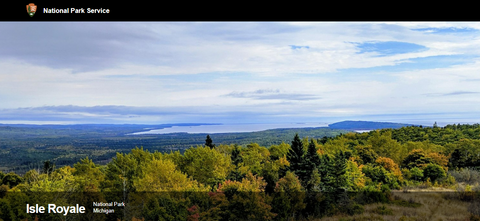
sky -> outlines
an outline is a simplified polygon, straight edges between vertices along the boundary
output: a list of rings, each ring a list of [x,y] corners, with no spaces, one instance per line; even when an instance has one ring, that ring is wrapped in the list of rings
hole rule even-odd
[[[0,22],[0,123],[55,124],[107,123],[116,124],[213,123],[229,124],[242,123],[331,123],[346,120],[364,120],[421,124],[480,123],[480,22],[291,22],[70,22]]]

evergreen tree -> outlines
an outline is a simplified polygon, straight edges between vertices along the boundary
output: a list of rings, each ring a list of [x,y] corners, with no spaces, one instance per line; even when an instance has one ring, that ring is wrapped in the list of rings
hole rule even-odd
[[[245,174],[242,174],[239,169],[243,160],[240,154],[241,154],[241,150],[239,146],[235,144],[234,148],[231,153],[231,158],[234,168],[226,178],[227,180],[240,181],[245,177]]]
[[[232,163],[236,166],[238,166],[242,161],[242,159],[240,155],[241,151],[239,146],[235,144],[234,149],[232,151],[231,155]]]
[[[49,160],[48,160],[44,162],[43,171],[44,174],[48,174],[48,175],[52,173],[55,169],[55,164],[50,162]]]
[[[320,165],[320,158],[318,154],[316,149],[316,145],[313,139],[311,139],[311,141],[309,144],[308,149],[306,155],[306,160],[310,162],[312,164],[309,166],[313,167],[318,167],[316,166]],[[309,169],[312,171],[315,169],[313,168]]]
[[[329,138],[326,136],[322,137],[322,138],[318,140],[321,144],[325,144],[328,140]]]
[[[309,192],[311,189],[312,185],[309,185],[309,183],[315,175],[314,172],[315,170],[318,176],[318,172],[317,168],[320,164],[320,157],[317,152],[316,148],[316,144],[312,138],[309,144],[305,158],[306,170],[306,180],[303,181],[304,185],[307,189]]]
[[[305,183],[308,179],[308,174],[306,170],[307,165],[305,159],[305,151],[303,147],[303,144],[298,134],[296,134],[293,141],[292,142],[291,148],[288,153],[287,156],[287,160],[289,161],[290,165],[289,170],[293,172],[298,176],[301,181],[305,181]]]
[[[333,177],[335,177],[334,188],[338,191],[347,189],[347,182],[345,174],[346,174],[347,170],[347,162],[351,155],[351,152],[347,152],[340,150],[335,154],[335,166],[333,171],[332,172]]]
[[[205,146],[207,146],[211,148],[214,148],[215,147],[215,143],[214,145],[213,142],[210,136],[208,134],[205,141]]]
[[[335,177],[332,176],[332,170],[333,172],[335,166],[334,163],[333,157],[329,154],[325,154],[321,156],[321,162],[319,167],[319,171],[321,179],[321,183],[320,186],[322,191],[325,192],[332,192],[332,188]]]

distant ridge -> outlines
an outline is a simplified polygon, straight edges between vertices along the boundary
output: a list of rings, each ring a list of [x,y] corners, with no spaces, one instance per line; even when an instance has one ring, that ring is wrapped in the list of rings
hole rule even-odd
[[[409,126],[416,126],[412,124],[393,123],[389,122],[384,122],[362,121],[343,121],[341,122],[334,123],[327,126],[331,129],[335,129],[356,130],[372,130],[389,128],[394,129]]]

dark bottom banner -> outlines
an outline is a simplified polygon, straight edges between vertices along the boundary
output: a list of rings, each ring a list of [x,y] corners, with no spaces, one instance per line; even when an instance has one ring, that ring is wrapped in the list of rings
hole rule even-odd
[[[478,192],[405,192],[401,191],[383,192],[276,192],[272,193],[258,192],[242,192],[233,190],[220,192],[52,192],[5,192],[0,195],[0,220],[98,220],[102,221],[135,220],[310,220],[327,216],[334,216],[353,217],[368,213],[375,213],[379,216],[390,216],[396,220],[396,214],[413,218],[422,215],[421,210],[425,211],[436,204],[437,211],[444,205],[456,208],[450,211],[452,216],[459,217],[457,213],[475,217],[480,216],[480,201]]]

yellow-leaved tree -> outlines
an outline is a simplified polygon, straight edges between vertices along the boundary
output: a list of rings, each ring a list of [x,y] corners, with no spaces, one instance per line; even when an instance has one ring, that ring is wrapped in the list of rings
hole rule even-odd
[[[209,193],[212,206],[209,210],[201,214],[201,217],[206,220],[270,220],[274,218],[275,214],[271,212],[272,208],[269,204],[267,195],[264,192],[266,184],[262,177],[257,176],[249,172],[241,182],[228,180],[219,185],[219,187],[216,192]]]
[[[223,154],[214,149],[207,147],[199,146],[195,148],[190,148],[185,151],[183,160],[183,164],[180,169],[188,175],[197,181],[201,183],[212,187],[219,183],[223,182],[229,173],[233,170],[234,166],[231,160],[230,155]]]
[[[375,163],[381,166],[387,170],[395,175],[399,181],[403,181],[403,179],[401,171],[398,165],[392,159],[385,157],[378,157]]]
[[[207,191],[207,188],[200,184],[196,181],[191,178],[187,177],[187,175],[176,169],[176,165],[170,160],[166,159],[153,159],[144,169],[142,178],[134,181],[134,185],[137,191],[144,192],[158,192],[169,191],[173,192],[180,191]]]

